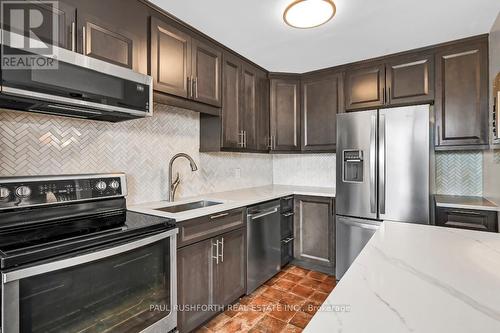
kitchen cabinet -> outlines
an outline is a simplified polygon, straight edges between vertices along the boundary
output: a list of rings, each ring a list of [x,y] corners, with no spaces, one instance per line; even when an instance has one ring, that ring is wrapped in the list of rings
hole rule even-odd
[[[268,88],[266,74],[265,72],[229,53],[224,53],[223,58],[222,72],[223,102],[221,117],[222,128],[221,129],[221,148],[228,150],[247,151],[267,150],[267,140],[262,137],[267,135],[268,127],[267,117],[268,111],[268,99],[267,94]],[[201,126],[204,126],[203,120]]]
[[[216,314],[212,311],[205,311],[187,308],[190,306],[214,304],[214,286],[215,282],[214,275],[214,269],[217,265],[212,258],[215,254],[214,240],[209,239],[204,241],[182,248],[177,251],[177,304],[179,305],[178,318],[178,327],[180,332],[190,332]]]
[[[76,7],[66,2],[60,1],[57,4],[57,10],[51,5],[38,0],[37,2],[31,2],[31,6],[42,14],[44,22],[54,19],[58,21],[58,26],[57,43],[53,37],[52,25],[42,25],[38,28],[36,33],[39,38],[44,42],[70,50],[76,47],[75,43],[76,41]]]
[[[382,107],[385,103],[385,65],[381,63],[367,66],[354,67],[347,70],[345,76],[345,92],[346,110],[352,110],[373,108]]]
[[[436,207],[436,225],[447,227],[464,229],[481,231],[498,232],[498,219],[497,212],[493,211],[487,211],[463,209],[440,207]]]
[[[302,101],[301,114],[302,140],[301,149],[304,151],[335,151],[336,145],[336,122],[337,114],[343,112],[343,80],[341,73],[324,75],[315,75],[310,77],[306,77],[301,80],[301,87]]]
[[[298,77],[290,76],[291,77],[284,76],[282,77],[273,77],[270,81],[270,146],[272,151],[300,151],[300,81]]]
[[[147,73],[147,7],[142,3],[135,1],[127,1],[111,0],[103,2],[94,0],[90,1],[80,1],[72,0],[77,7],[77,40],[76,45],[77,51],[85,55],[144,73]]]
[[[151,74],[154,80],[154,89],[157,91],[192,100],[212,105],[217,107],[221,105],[221,73],[222,53],[217,47],[192,36],[184,29],[162,19],[151,17]]]
[[[331,198],[307,196],[295,196],[294,221],[294,258],[299,261],[311,264],[317,267],[322,267],[327,271],[333,274],[335,259],[335,255],[334,251],[335,247],[335,233],[334,229],[335,223],[335,217],[334,200]]]
[[[427,102],[432,102],[434,98],[434,63],[432,53],[428,52],[421,53],[412,53],[394,57],[389,57],[372,64],[355,65],[346,71],[345,87],[346,109],[350,111],[354,110],[393,106],[415,104],[419,104]]]
[[[206,216],[178,223],[179,228],[177,257],[178,295],[178,304],[181,310],[190,306],[201,305],[211,305],[224,306],[230,304],[246,293],[246,230],[244,222],[243,209],[236,209],[231,211],[219,213],[210,216]],[[216,309],[212,311],[178,311],[178,325],[181,332],[189,332],[195,329],[216,314]]]
[[[245,254],[246,248],[246,229],[242,228],[225,234],[219,237],[219,250],[221,254],[219,264],[216,265],[217,271],[214,279],[217,283],[215,295],[215,303],[223,305],[231,304],[235,300],[245,293],[246,289],[246,258]]]
[[[412,54],[390,58],[386,63],[386,104],[393,106],[401,105],[431,103],[434,99],[434,61],[432,53],[425,52],[423,53]]]
[[[449,149],[455,147],[473,148],[482,145],[487,146],[489,139],[488,86],[488,40],[486,36],[482,38],[451,45],[440,49],[436,54],[436,97],[435,101],[436,119],[436,138],[435,143],[438,149]]]

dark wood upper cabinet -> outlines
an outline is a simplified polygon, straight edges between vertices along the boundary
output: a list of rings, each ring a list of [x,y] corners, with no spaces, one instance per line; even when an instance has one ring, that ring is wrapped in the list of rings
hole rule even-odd
[[[243,124],[241,108],[241,90],[240,88],[242,72],[242,62],[235,56],[225,52],[223,56],[222,75],[222,106],[221,119],[222,123],[221,136],[221,148],[226,148],[230,149],[235,148],[242,148],[242,126]],[[218,133],[213,133],[214,135],[218,135]]]
[[[221,71],[222,53],[219,49],[202,42],[197,39],[192,39],[192,58],[193,96],[194,100],[219,107],[221,106]]]
[[[78,39],[78,50],[83,54],[117,65],[136,70],[142,72],[146,70],[147,56],[147,44],[145,43],[147,39],[147,16],[146,8],[141,3],[133,1],[122,1],[113,0],[109,1],[79,1],[77,7],[77,18],[78,34],[81,38]],[[115,9],[119,7],[119,12]]]
[[[375,64],[367,67],[363,66],[363,67],[356,66],[347,70],[345,74],[345,108],[347,111],[360,109],[375,108],[384,105],[385,101],[385,64]]]
[[[243,137],[244,149],[257,150],[257,116],[258,118],[257,109],[257,100],[256,96],[258,92],[257,91],[258,77],[257,79],[256,69],[244,63],[242,71],[242,81],[241,85],[242,91],[241,106],[241,110],[243,118]]]
[[[393,105],[415,104],[419,103],[432,102],[434,99],[434,59],[432,54],[424,54],[422,55],[413,55],[397,57],[388,61],[386,65],[386,87],[387,93],[386,104]]]
[[[488,145],[488,135],[489,129],[488,116],[488,41],[485,37],[481,39],[458,44],[443,48],[436,53],[436,96],[435,100],[436,120],[436,145],[443,148],[454,146]]]
[[[42,14],[44,21],[48,21],[53,19],[57,20],[58,27],[57,42],[54,40],[53,36],[52,25],[46,25],[42,24],[37,30],[36,34],[42,41],[54,45],[70,50],[76,51],[76,7],[66,2],[58,1],[57,5],[57,9],[53,6],[42,2],[38,3],[32,1],[31,6]]]
[[[285,78],[272,78],[270,82],[270,121],[271,149],[274,151],[295,151],[300,150],[300,82],[297,78]]]
[[[256,97],[257,99],[257,120],[258,124],[257,145],[257,149],[260,151],[268,151],[270,146],[270,102],[269,98],[270,94],[270,87],[269,80],[267,77],[267,73],[263,71],[258,71],[257,80],[257,86],[258,92]]]
[[[181,97],[187,98],[191,92],[191,38],[187,33],[176,28],[159,19],[152,17],[151,20],[151,74],[153,78],[155,90]]]
[[[341,73],[336,74],[322,75],[305,78],[301,80],[302,106],[301,110],[302,114],[301,120],[302,126],[302,150],[309,151],[335,151],[336,147],[336,122],[337,114],[343,112],[343,78]]]

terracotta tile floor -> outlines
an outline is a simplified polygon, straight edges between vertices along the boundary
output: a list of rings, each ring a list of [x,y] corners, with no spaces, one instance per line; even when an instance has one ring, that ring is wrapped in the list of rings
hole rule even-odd
[[[267,332],[271,333],[284,332],[301,332],[311,319],[314,314],[335,286],[335,277],[324,274],[289,265],[250,295],[242,298],[236,303],[202,327],[197,332],[233,333],[238,332]]]

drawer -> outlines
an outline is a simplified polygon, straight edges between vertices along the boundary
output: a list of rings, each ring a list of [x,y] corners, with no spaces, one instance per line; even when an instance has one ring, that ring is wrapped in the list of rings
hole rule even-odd
[[[438,207],[436,209],[436,225],[448,227],[482,231],[496,232],[498,231],[497,212],[491,211],[474,210]]]
[[[294,205],[294,196],[292,195],[290,196],[284,197],[280,199],[281,212],[284,212],[293,211]]]
[[[285,266],[287,264],[293,260],[293,243],[294,238],[292,236],[281,241],[281,267]]]
[[[281,219],[280,217],[281,223],[281,239],[283,239],[289,237],[293,237],[293,228],[294,218],[293,220],[294,215],[293,211],[291,211],[287,212],[281,213]]]
[[[177,238],[177,248],[219,235],[226,232],[240,228],[245,226],[244,213],[244,209],[242,208],[214,214],[176,223],[179,229],[179,232]]]

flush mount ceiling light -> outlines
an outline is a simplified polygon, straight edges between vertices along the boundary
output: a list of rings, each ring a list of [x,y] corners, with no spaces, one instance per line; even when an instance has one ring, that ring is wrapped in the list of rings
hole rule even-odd
[[[326,23],[327,22],[332,19],[336,11],[336,7],[332,0],[294,0],[285,10],[283,16],[285,23],[293,27],[303,29],[316,27]]]

